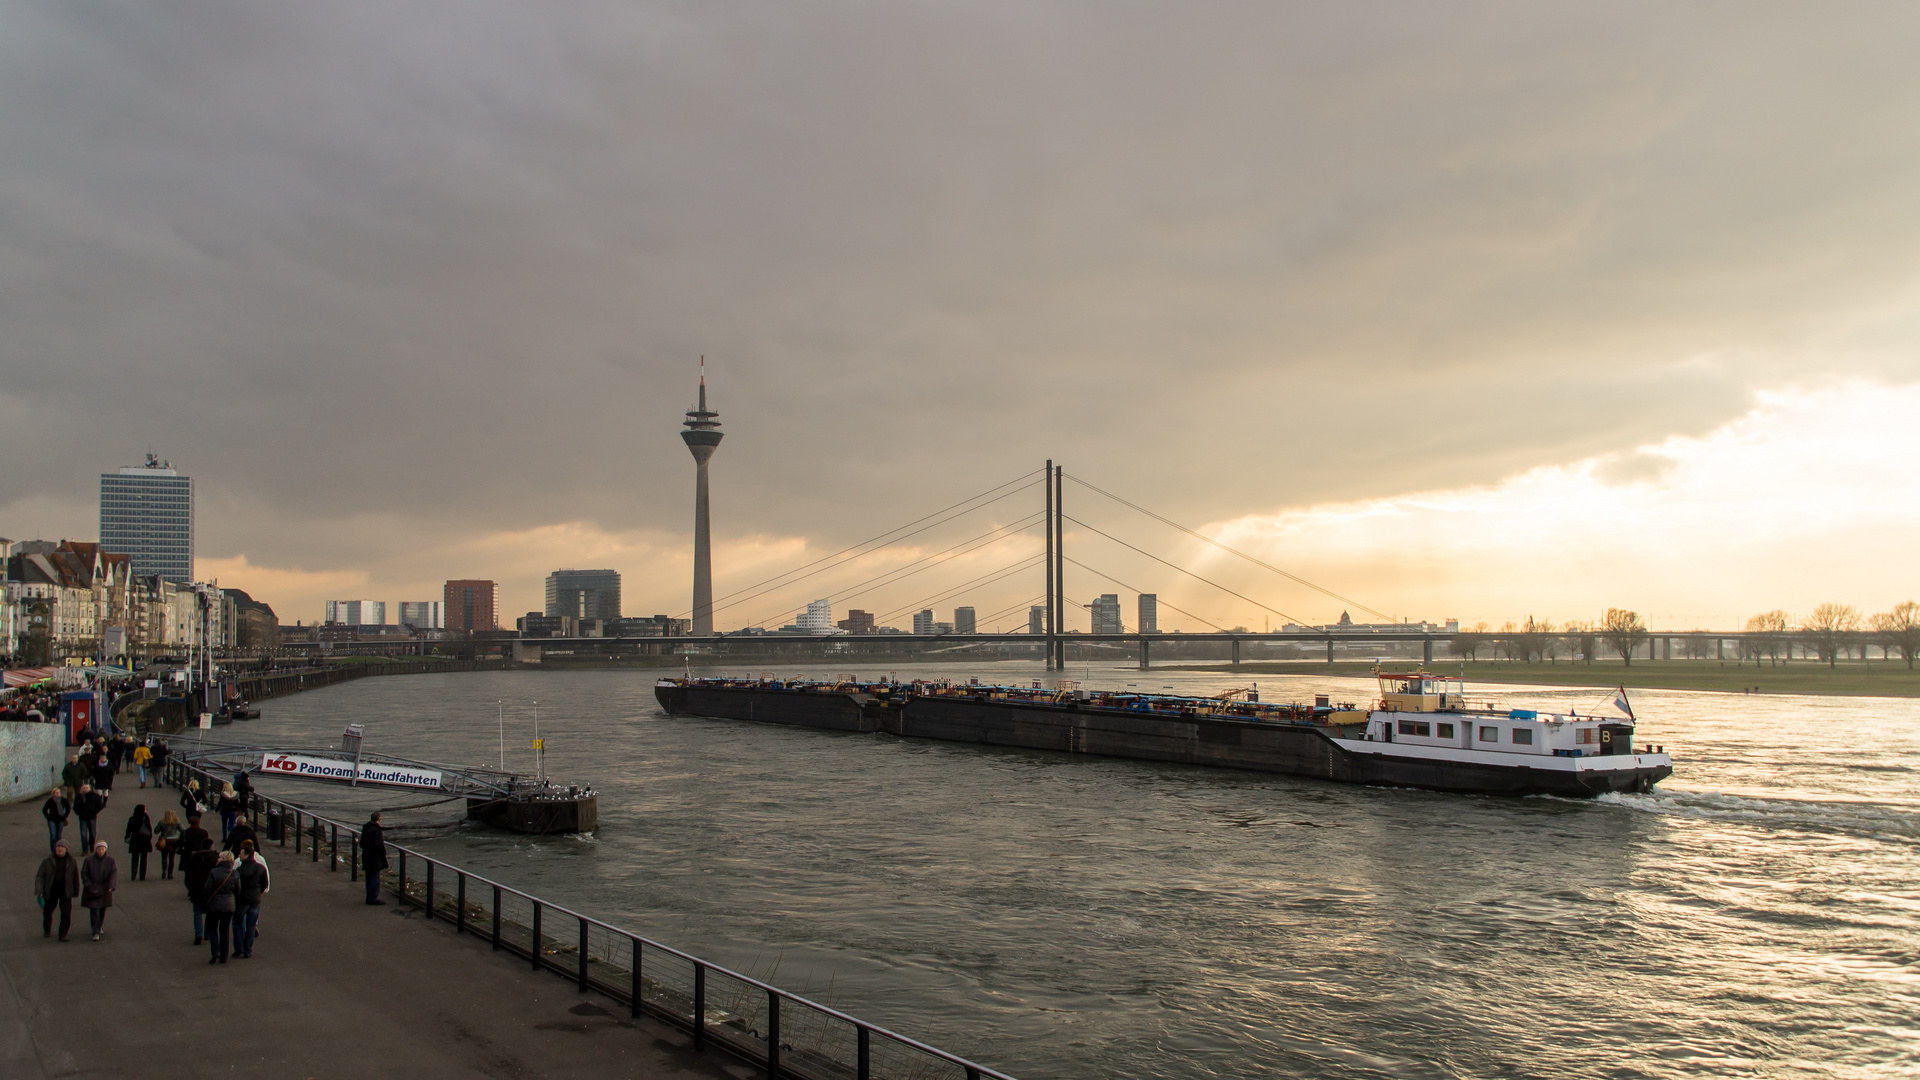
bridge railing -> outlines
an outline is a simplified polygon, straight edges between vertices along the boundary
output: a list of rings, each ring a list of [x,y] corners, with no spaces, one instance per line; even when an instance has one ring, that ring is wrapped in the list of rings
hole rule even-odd
[[[628,1007],[631,1017],[651,1016],[690,1033],[696,1050],[710,1044],[764,1070],[774,1080],[1014,1080],[1002,1073],[585,914],[389,841],[389,865],[380,887],[430,919],[447,921],[457,934],[476,934],[496,950],[574,982],[581,992],[596,991]],[[345,868],[351,881],[360,879],[360,828],[255,791],[244,812],[261,840],[336,872]],[[215,791],[225,778],[178,759],[168,761],[167,776],[178,786],[193,778]]]

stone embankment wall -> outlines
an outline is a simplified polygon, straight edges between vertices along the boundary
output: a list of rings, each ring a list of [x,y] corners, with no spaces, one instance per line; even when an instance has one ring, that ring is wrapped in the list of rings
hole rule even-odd
[[[0,803],[10,803],[39,797],[58,784],[60,771],[64,764],[65,742],[63,726],[57,723],[0,723]]]
[[[245,676],[237,680],[238,692],[250,702],[316,688],[368,676],[492,670],[504,670],[508,665],[502,661],[484,660],[410,663],[406,662],[343,665],[292,672]]]

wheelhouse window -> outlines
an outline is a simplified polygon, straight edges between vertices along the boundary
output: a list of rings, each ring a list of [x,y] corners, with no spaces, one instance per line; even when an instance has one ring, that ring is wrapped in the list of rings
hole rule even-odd
[[[1455,738],[1455,725],[1452,723],[1437,723],[1437,737],[1447,739]]]
[[[1481,726],[1479,729],[1479,740],[1483,742],[1488,742],[1497,743],[1499,740],[1499,728],[1495,726]]]
[[[1576,734],[1576,742],[1580,744],[1591,744],[1596,742],[1596,730],[1592,728],[1579,728]]]
[[[1401,720],[1398,726],[1398,734],[1426,737],[1431,735],[1431,725],[1426,722],[1420,722]]]
[[[1511,740],[1514,745],[1531,745],[1533,741],[1533,730],[1515,727],[1511,733]]]

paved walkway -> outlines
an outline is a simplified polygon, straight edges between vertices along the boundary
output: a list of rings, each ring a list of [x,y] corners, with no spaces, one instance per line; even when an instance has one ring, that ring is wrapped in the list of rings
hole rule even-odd
[[[476,1077],[746,1078],[761,1074],[726,1056],[692,1051],[688,1037],[654,1020],[629,1021],[624,1007],[488,950],[486,944],[393,906],[367,907],[362,884],[273,847],[266,849],[275,876],[254,958],[209,966],[207,948],[192,946],[190,909],[180,880],[160,881],[154,855],[148,881],[128,881],[120,829],[143,792],[127,783],[102,821],[122,874],[102,942],[91,942],[84,910],[77,906],[69,943],[42,938],[31,886],[47,840],[38,800],[0,807],[0,1077],[17,1080],[63,1077],[192,1078],[223,1076],[431,1080]],[[147,806],[170,804],[158,795]]]

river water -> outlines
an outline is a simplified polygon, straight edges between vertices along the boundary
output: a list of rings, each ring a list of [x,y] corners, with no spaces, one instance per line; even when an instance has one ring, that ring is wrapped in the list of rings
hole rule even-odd
[[[1640,740],[1665,744],[1677,770],[1655,793],[1586,801],[1490,798],[1354,787],[1257,774],[666,716],[653,701],[654,672],[627,670],[480,673],[373,678],[264,703],[264,719],[221,733],[254,741],[334,742],[346,721],[365,725],[367,748],[439,761],[496,765],[503,707],[509,767],[530,768],[535,701],[551,776],[602,792],[596,836],[528,838],[470,828],[442,828],[417,844],[446,859],[1025,1078],[1920,1076],[1920,701],[1636,691]],[[1235,683],[1220,673],[1076,667],[1067,674],[1090,686],[1213,693]],[[1264,676],[1263,700],[1369,700],[1370,679]],[[1022,683],[1043,675],[1034,663],[900,665],[898,675]],[[1508,686],[1471,688],[1476,699],[1594,705],[1608,693]],[[339,789],[277,781],[315,807],[351,812]],[[372,797],[391,807],[419,800],[392,790]]]

